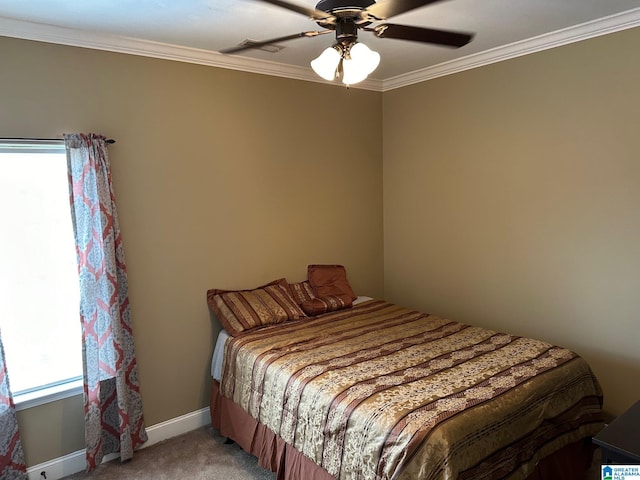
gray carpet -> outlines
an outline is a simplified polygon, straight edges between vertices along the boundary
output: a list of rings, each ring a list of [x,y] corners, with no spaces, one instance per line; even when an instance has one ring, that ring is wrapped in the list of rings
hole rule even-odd
[[[218,434],[217,430],[207,426],[162,442],[136,452],[132,461],[121,464],[118,460],[103,464],[90,474],[80,473],[65,477],[65,480],[178,480],[184,479],[197,480],[275,480],[275,474],[259,467],[255,458],[241,450],[236,444],[224,444],[225,439]],[[585,480],[597,480],[601,479],[599,450],[597,450],[592,467]]]
[[[118,460],[103,464],[89,474],[83,472],[66,477],[65,480],[177,480],[181,479],[204,480],[275,480],[275,474],[259,467],[255,458],[241,450],[236,444],[226,444],[216,430],[208,426],[164,441],[136,452],[132,461],[122,463]]]

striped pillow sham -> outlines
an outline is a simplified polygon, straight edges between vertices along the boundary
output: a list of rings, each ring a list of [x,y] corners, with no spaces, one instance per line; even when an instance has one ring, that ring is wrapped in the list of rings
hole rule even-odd
[[[305,301],[301,305],[302,310],[309,316],[314,316],[347,308],[352,306],[352,301],[349,295],[329,295],[321,297],[317,297],[313,299]]]
[[[316,298],[314,294],[311,286],[309,281],[307,280],[301,282],[288,284],[294,299],[299,306],[306,301],[312,300]]]
[[[251,330],[262,326],[280,323],[289,320],[297,320],[306,316],[291,295],[286,279],[280,279],[264,286],[251,290],[229,291],[213,289],[207,292],[207,301],[209,306],[216,315],[224,328],[230,335],[235,336],[244,331]]]

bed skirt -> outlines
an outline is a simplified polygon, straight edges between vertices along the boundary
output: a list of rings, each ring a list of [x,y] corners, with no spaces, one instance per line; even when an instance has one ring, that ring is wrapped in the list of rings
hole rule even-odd
[[[213,379],[210,397],[210,407],[212,426],[219,430],[220,434],[234,441],[245,451],[256,457],[260,466],[276,473],[277,480],[336,480],[325,470],[316,464],[252,417],[236,404],[219,393],[219,382]],[[590,437],[563,448],[540,462],[534,473],[525,480],[548,480],[552,479],[575,480],[583,480],[592,461],[594,448]]]

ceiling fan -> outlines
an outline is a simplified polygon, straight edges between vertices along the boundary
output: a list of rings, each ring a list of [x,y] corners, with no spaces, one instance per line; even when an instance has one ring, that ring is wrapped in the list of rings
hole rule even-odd
[[[258,0],[307,16],[325,30],[302,32],[257,42],[248,42],[235,47],[224,49],[220,53],[229,54],[304,37],[314,37],[334,32],[336,42],[310,63],[315,72],[323,78],[330,81],[340,77],[345,84],[350,85],[362,81],[379,66],[380,56],[358,41],[358,30],[372,32],[376,37],[405,40],[459,48],[470,42],[473,37],[471,33],[456,32],[387,23],[379,23],[389,18],[441,0],[382,0],[378,3],[374,0],[320,0],[314,8],[299,5],[283,0]]]

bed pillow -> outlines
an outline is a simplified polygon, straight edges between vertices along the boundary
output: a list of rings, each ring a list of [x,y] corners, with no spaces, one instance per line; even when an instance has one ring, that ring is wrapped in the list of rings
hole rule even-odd
[[[305,301],[301,304],[302,310],[309,316],[314,316],[347,308],[352,306],[352,299],[347,295],[327,295],[329,296],[319,297]]]
[[[299,306],[304,302],[312,300],[316,298],[314,294],[311,286],[308,280],[304,280],[306,281],[295,283],[289,284],[290,289],[293,297]]]
[[[308,265],[308,280],[316,297],[323,297],[332,295],[341,296],[348,296],[352,301],[357,298],[350,285],[347,279],[345,266],[340,265]]]
[[[302,310],[292,297],[288,284],[285,279],[280,279],[252,290],[241,290],[235,291],[212,289],[207,292],[207,301],[209,306],[216,315],[224,328],[230,335],[235,336],[244,331],[267,325],[281,323],[288,320],[297,320],[306,316]]]

